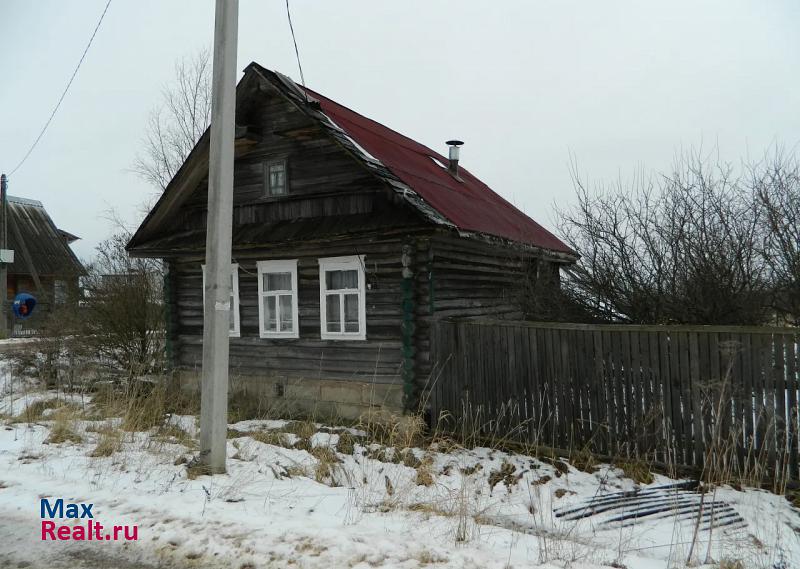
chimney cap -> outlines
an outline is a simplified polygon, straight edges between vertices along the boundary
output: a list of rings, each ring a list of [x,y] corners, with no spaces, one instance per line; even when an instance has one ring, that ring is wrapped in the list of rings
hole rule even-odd
[[[464,144],[464,142],[459,140],[448,140],[450,141],[446,141],[446,144],[450,146],[460,146]]]

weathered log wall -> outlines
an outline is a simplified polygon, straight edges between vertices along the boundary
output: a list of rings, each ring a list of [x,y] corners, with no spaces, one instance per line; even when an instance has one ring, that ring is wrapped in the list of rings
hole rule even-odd
[[[484,242],[477,239],[460,237],[451,232],[439,232],[417,241],[417,306],[416,381],[420,392],[429,388],[436,378],[431,376],[431,325],[435,320],[452,317],[466,317],[517,320],[524,318],[525,295],[530,293],[528,266],[536,258],[540,262],[553,263],[557,261],[541,259],[533,252],[497,243]]]
[[[387,236],[370,240],[342,239],[327,243],[299,243],[290,248],[276,246],[234,253],[234,261],[239,264],[240,338],[231,338],[231,368],[237,372],[280,377],[299,376],[320,379],[356,380],[383,383],[400,382],[401,346],[401,258],[402,236]],[[320,340],[319,258],[365,254],[367,340]],[[298,289],[299,339],[261,339],[258,331],[257,260],[298,259]],[[184,368],[200,367],[202,353],[202,257],[175,259],[170,265],[176,289],[173,312],[176,323],[176,336],[172,344],[177,364]]]

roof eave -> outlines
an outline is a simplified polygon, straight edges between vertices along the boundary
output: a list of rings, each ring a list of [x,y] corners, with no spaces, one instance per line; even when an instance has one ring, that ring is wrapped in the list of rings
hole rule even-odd
[[[519,241],[486,233],[457,229],[457,232],[460,237],[477,240],[489,244],[506,246],[539,257],[562,263],[569,264],[575,263],[579,260],[580,256],[572,252],[550,249]]]

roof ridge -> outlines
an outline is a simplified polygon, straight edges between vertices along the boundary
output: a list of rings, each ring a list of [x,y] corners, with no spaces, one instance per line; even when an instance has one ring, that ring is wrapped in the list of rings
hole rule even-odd
[[[382,129],[387,130],[402,138],[427,151],[425,154],[435,157],[446,162],[448,160],[444,155],[440,154],[424,144],[388,126],[330,98],[320,94],[310,88],[304,87],[306,91],[318,98],[324,99],[370,122]],[[398,142],[393,141],[375,129],[369,129],[372,133],[386,141],[396,144]],[[413,148],[412,145],[400,144],[400,146],[409,150],[419,153],[418,148]],[[346,122],[353,123],[347,119],[342,119]]]
[[[11,203],[15,203],[25,205],[29,205],[44,208],[42,201],[32,199],[15,196],[7,195],[7,200]]]

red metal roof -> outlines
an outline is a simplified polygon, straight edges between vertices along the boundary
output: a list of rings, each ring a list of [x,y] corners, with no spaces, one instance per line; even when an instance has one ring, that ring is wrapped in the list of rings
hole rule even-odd
[[[322,111],[366,151],[381,162],[396,176],[416,192],[435,209],[461,230],[483,233],[500,237],[546,249],[573,254],[572,250],[553,234],[515,207],[462,167],[458,167],[460,182],[450,174],[447,168],[448,159],[427,147],[393,130],[307,88],[309,94],[319,100]]]

